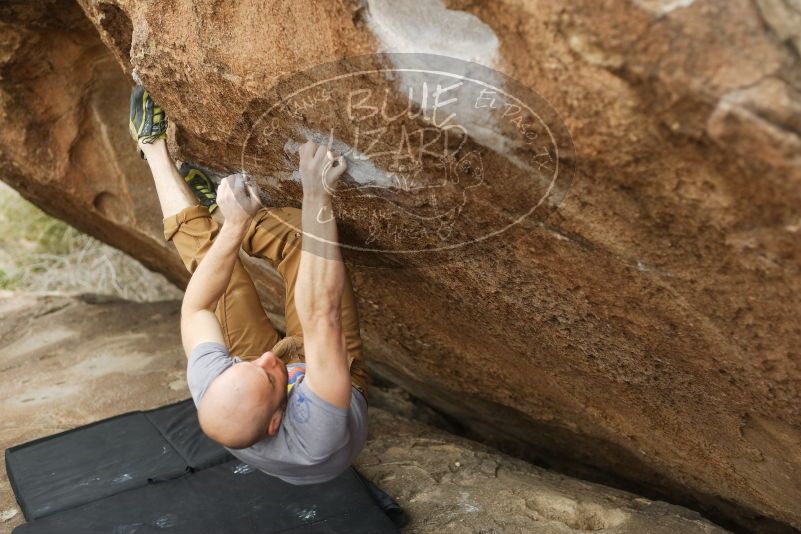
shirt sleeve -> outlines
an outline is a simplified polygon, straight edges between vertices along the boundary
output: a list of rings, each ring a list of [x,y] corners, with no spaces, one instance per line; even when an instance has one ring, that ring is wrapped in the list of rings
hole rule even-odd
[[[335,406],[316,395],[304,381],[294,387],[289,399],[285,415],[285,427],[291,437],[311,460],[316,461],[324,460],[348,444],[349,437],[347,424],[348,420],[348,409]]]
[[[213,381],[223,372],[237,362],[237,358],[231,358],[226,347],[218,343],[210,342],[199,343],[189,354],[187,366],[187,381],[189,389],[196,406],[198,406],[204,394]]]

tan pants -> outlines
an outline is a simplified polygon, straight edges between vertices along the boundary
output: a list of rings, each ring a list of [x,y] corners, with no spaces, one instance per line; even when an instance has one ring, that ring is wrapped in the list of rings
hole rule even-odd
[[[281,274],[285,285],[285,301],[286,335],[302,338],[302,331],[294,301],[294,293],[301,253],[301,211],[294,208],[264,208],[256,214],[243,240],[242,248],[248,255],[265,259]],[[215,314],[222,328],[224,339],[229,352],[245,360],[255,359],[273,348],[281,338],[265,313],[252,280],[238,257],[228,286],[216,307]],[[163,220],[165,238],[174,243],[182,260],[190,273],[194,271],[210,247],[219,230],[219,226],[211,217],[206,207],[193,206]],[[350,281],[346,275],[346,284],[343,296],[341,317],[347,352],[351,363],[352,385],[367,396],[368,378],[362,359],[362,344],[359,329],[358,311]]]

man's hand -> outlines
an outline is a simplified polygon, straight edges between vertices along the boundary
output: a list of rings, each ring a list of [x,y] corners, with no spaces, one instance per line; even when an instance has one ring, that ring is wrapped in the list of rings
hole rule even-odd
[[[217,203],[226,221],[237,226],[247,226],[258,210],[262,208],[255,186],[247,182],[245,176],[241,174],[232,174],[221,181],[217,191]]]
[[[300,147],[300,169],[304,194],[316,198],[330,196],[338,180],[348,167],[343,156],[336,155],[324,146],[309,141]]]

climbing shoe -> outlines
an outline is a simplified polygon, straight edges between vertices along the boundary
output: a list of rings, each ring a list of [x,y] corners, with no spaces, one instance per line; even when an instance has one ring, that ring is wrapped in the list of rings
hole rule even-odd
[[[179,171],[186,181],[195,195],[199,199],[200,204],[208,208],[211,214],[217,209],[216,196],[216,187],[212,181],[203,170],[193,165],[186,163],[182,163]]]
[[[141,141],[144,143],[152,143],[159,139],[166,139],[166,133],[168,121],[166,115],[160,106],[154,102],[151,96],[141,85],[136,85],[131,93],[130,106],[129,129],[130,134],[135,141]]]

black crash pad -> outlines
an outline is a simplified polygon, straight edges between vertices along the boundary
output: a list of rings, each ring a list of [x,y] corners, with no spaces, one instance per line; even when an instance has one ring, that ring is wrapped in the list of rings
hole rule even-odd
[[[181,478],[124,492],[20,526],[13,534],[42,534],[46,533],[81,534],[138,534],[148,532],[165,532],[229,534],[273,533],[294,531],[359,533],[398,532],[392,522],[374,503],[354,471],[350,469],[332,482],[307,486],[293,486],[255,470],[237,461],[230,461]]]
[[[190,400],[149,411],[130,413],[14,447],[6,451],[6,467],[11,484],[24,515],[30,522],[16,528],[15,534],[87,533],[139,534],[149,532],[200,533],[346,532],[398,532],[396,524],[405,523],[405,515],[390,497],[350,469],[334,480],[322,484],[294,486],[249,467],[236,460],[221,447],[205,437],[200,430],[193,404]]]
[[[219,445],[209,439],[203,434],[197,421],[197,413],[193,402],[187,400],[176,404],[143,413],[146,417],[182,458],[189,470],[199,470],[234,458]]]

